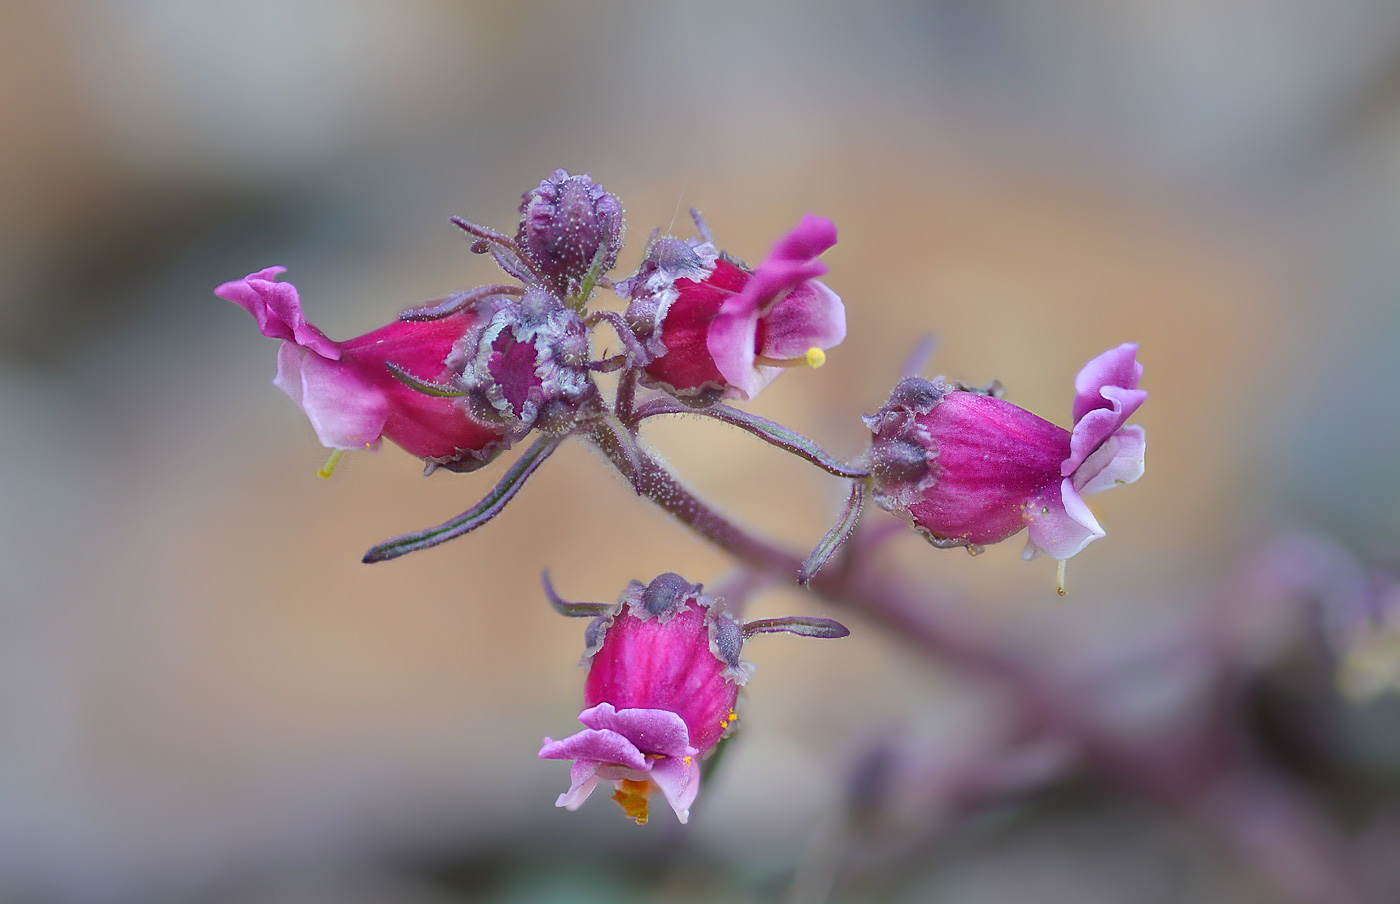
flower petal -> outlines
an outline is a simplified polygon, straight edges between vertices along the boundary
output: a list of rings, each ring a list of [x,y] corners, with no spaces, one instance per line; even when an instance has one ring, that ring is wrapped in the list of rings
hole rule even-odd
[[[793,230],[776,244],[769,257],[770,261],[786,260],[807,261],[820,255],[837,243],[838,235],[835,224],[829,219],[812,215],[809,212]]]
[[[339,345],[329,339],[317,328],[306,321],[296,288],[293,284],[276,282],[276,278],[285,271],[285,267],[275,266],[251,274],[243,279],[224,283],[214,290],[215,295],[238,304],[254,316],[262,333],[267,337],[289,340],[309,349],[328,360],[337,360],[340,356]]]
[[[841,298],[820,282],[812,280],[798,287],[774,305],[764,317],[765,331],[763,354],[781,358],[799,357],[813,347],[828,349],[841,343],[846,336],[846,317]]]
[[[1125,343],[1094,358],[1083,367],[1075,379],[1076,397],[1073,407],[1073,420],[1076,424],[1092,409],[1107,407],[1101,394],[1103,387],[1113,386],[1136,390],[1144,369],[1136,361],[1137,343]]]
[[[719,373],[742,399],[749,400],[761,390],[762,386],[754,365],[758,317],[757,306],[751,304],[742,312],[721,310],[709,327],[707,335],[707,348]]]
[[[571,810],[575,810],[585,802],[591,794],[599,781],[597,774],[599,763],[587,760],[580,760],[575,762],[571,768],[571,786],[568,791],[560,795],[556,801],[556,806]]]
[[[683,757],[697,752],[689,744],[689,732],[685,722],[678,714],[667,710],[634,708],[616,709],[609,703],[601,703],[579,714],[579,721],[591,729],[612,731],[624,736],[642,752],[648,754],[661,754],[668,757]]]
[[[1116,486],[1133,483],[1143,475],[1145,468],[1145,432],[1143,426],[1133,425],[1121,429],[1107,438],[1083,463],[1072,475],[1072,481],[1081,496],[1091,495]]]
[[[698,764],[693,755],[683,757],[668,757],[655,763],[650,774],[651,780],[661,792],[676,814],[680,823],[684,824],[688,822],[689,811],[699,791],[701,775]]]
[[[1143,369],[1135,360],[1137,345],[1129,343],[1104,353],[1089,362],[1076,377],[1076,394],[1070,456],[1061,465],[1061,475],[1067,477],[1073,474],[1104,441],[1122,427],[1144,402],[1147,393],[1136,388]]]
[[[541,759],[573,759],[593,761],[596,767],[600,763],[616,764],[644,771],[648,769],[648,762],[645,756],[629,739],[615,731],[587,729],[555,742],[547,737],[538,755]]]
[[[390,407],[383,392],[365,380],[355,369],[326,358],[310,347],[286,340],[279,349],[277,377],[272,382],[300,406],[311,422],[321,443],[328,448],[350,450],[378,447]]]
[[[1105,534],[1070,479],[1066,477],[1057,489],[1048,490],[1027,503],[1028,538],[1023,557],[1031,560],[1042,553],[1061,560],[1069,559],[1085,548],[1089,543]]]
[[[845,338],[844,310],[838,297],[824,287],[805,301],[799,300],[790,313],[800,318],[790,329],[768,308],[782,306],[784,293],[796,294],[809,282],[829,271],[815,258],[836,243],[836,229],[832,221],[807,214],[799,225],[780,241],[739,292],[724,302],[708,333],[707,346],[717,368],[740,399],[751,399],[777,375],[775,368],[756,369],[758,322],[763,317],[766,330],[775,330],[785,343],[810,330],[819,338],[840,335],[836,341],[819,347],[828,348]],[[800,353],[819,343],[810,341],[793,354]],[[765,336],[764,348],[773,346]]]

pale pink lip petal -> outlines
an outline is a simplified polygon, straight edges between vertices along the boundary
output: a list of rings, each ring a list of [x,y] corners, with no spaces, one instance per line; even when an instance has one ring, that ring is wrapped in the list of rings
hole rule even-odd
[[[684,824],[688,822],[689,810],[698,794],[700,783],[700,769],[693,756],[685,757],[670,757],[656,762],[651,771],[651,780],[662,793],[675,813],[680,823]]]
[[[556,802],[556,807],[563,807],[569,810],[575,810],[587,800],[598,783],[597,773],[599,764],[595,761],[577,760],[571,768],[571,786],[569,790],[559,796]]]
[[[727,313],[722,310],[712,323],[707,334],[707,347],[716,367],[727,383],[736,390],[743,399],[751,399],[761,388],[754,364],[758,318],[756,313]]]
[[[273,383],[300,406],[312,424],[321,443],[328,448],[350,450],[377,447],[388,416],[389,404],[383,392],[363,379],[356,371],[324,357],[307,347],[288,341],[281,344],[278,356],[278,371]]]
[[[1069,559],[1084,549],[1091,541],[1106,535],[1069,478],[1065,478],[1057,489],[1048,490],[1027,503],[1028,536],[1024,557],[1031,559],[1042,553],[1061,560]]]
[[[1072,479],[1081,496],[1091,495],[1116,486],[1133,483],[1141,477],[1145,470],[1145,430],[1140,425],[1124,427],[1106,439],[1084,462],[1075,472]]]

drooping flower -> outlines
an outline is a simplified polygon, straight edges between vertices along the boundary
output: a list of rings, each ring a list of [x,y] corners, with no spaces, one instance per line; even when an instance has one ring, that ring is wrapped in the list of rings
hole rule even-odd
[[[576,810],[602,781],[614,783],[614,800],[641,825],[648,820],[650,795],[658,790],[684,824],[701,782],[700,762],[734,728],[739,687],[747,682],[752,667],[740,658],[745,639],[755,633],[782,631],[820,637],[844,637],[847,629],[832,620],[811,618],[777,619],[740,624],[702,590],[675,573],[665,573],[645,585],[632,581],[616,605],[566,603],[550,595],[557,609],[565,614],[595,616],[587,631],[585,708],[578,718],[586,729],[557,742],[545,737],[540,758],[573,760],[570,789],[558,798],[557,806]]]
[[[519,211],[521,215],[515,243],[546,286],[564,299],[578,292],[596,257],[600,256],[598,273],[606,273],[614,265],[623,240],[624,224],[621,202],[588,175],[573,175],[560,168],[523,196]]]
[[[1145,435],[1141,427],[1124,425],[1147,397],[1137,386],[1143,369],[1136,361],[1137,345],[1125,344],[1094,358],[1077,375],[1072,430],[1066,430],[987,392],[911,377],[900,381],[886,405],[865,420],[873,435],[869,463],[877,504],[905,517],[935,545],[972,547],[999,542],[1027,527],[1026,559],[1043,553],[1064,562],[1104,533],[1082,497],[1137,480],[1144,471]]]
[[[504,296],[494,300],[476,325],[458,340],[447,361],[452,383],[467,395],[464,400],[477,420],[497,426],[514,440],[539,425],[554,426],[570,421],[580,405],[597,391],[587,371],[589,344],[587,328],[579,314],[542,287],[531,287],[519,298]]]
[[[816,258],[836,243],[836,229],[832,221],[810,215],[779,242],[764,263],[750,272],[739,260],[717,251],[698,215],[697,222],[704,238],[685,241],[670,236],[655,241],[637,274],[617,286],[630,301],[626,317],[654,356],[644,369],[644,382],[701,405],[721,397],[751,399],[789,366],[819,366],[825,359],[824,351],[844,341],[846,330],[844,306],[838,296],[816,279],[828,271]]]
[[[505,447],[504,431],[477,421],[452,399],[427,395],[410,388],[392,374],[390,364],[425,382],[439,382],[448,376],[446,361],[455,343],[481,319],[479,309],[470,306],[442,319],[424,322],[396,321],[362,336],[339,342],[331,340],[305,319],[295,285],[276,280],[286,269],[277,265],[218,286],[214,294],[238,304],[254,316],[264,336],[281,339],[275,384],[303,409],[323,445],[334,450],[374,449],[386,438],[435,467],[465,472],[483,466]]]

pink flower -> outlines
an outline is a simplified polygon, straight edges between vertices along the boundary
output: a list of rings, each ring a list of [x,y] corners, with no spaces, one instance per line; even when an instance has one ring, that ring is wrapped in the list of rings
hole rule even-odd
[[[712,242],[664,238],[654,243],[638,274],[618,287],[633,300],[626,316],[656,357],[645,366],[645,381],[680,396],[704,401],[722,397],[752,399],[788,366],[818,366],[826,359],[822,352],[844,341],[846,330],[844,306],[837,295],[815,279],[828,271],[816,258],[836,243],[836,230],[831,221],[808,214],[794,230],[777,243],[768,259],[751,272],[736,260],[717,252]]]
[[[571,810],[583,804],[601,780],[615,783],[614,799],[640,824],[647,822],[649,794],[658,789],[684,824],[700,786],[699,760],[710,752],[735,722],[739,687],[748,680],[748,665],[740,660],[743,627],[715,607],[715,602],[678,575],[667,572],[646,585],[633,581],[619,602],[590,625],[585,708],[578,718],[587,729],[557,742],[546,738],[540,758],[573,760],[571,787],[556,803]]]
[[[1043,553],[1065,561],[1104,533],[1082,497],[1137,480],[1144,471],[1145,436],[1142,427],[1124,425],[1147,397],[1137,386],[1143,369],[1136,361],[1137,346],[1128,343],[1092,359],[1077,376],[1071,432],[993,395],[915,378],[902,380],[885,406],[865,421],[874,434],[869,461],[877,504],[906,518],[936,546],[970,546],[999,542],[1027,527],[1027,559]]]
[[[264,335],[282,340],[274,383],[304,410],[323,445],[336,450],[374,449],[385,437],[432,466],[465,472],[483,466],[505,447],[502,430],[476,422],[454,399],[425,394],[402,383],[388,369],[392,363],[423,382],[438,383],[451,378],[445,363],[454,346],[481,318],[473,307],[448,317],[420,322],[396,321],[365,335],[340,342],[332,341],[305,319],[295,286],[275,280],[286,268],[271,267],[219,286],[214,294],[238,304],[254,316]]]

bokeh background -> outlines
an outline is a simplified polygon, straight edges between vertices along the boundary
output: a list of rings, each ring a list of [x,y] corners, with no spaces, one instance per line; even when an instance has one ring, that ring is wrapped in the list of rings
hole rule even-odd
[[[706,583],[725,580],[729,562],[637,500],[582,446],[563,450],[495,523],[463,541],[372,568],[358,562],[369,544],[455,515],[488,489],[493,473],[431,476],[398,450],[350,456],[330,482],[315,476],[325,454],[296,408],[270,385],[276,346],[211,288],[271,264],[287,265],[313,320],[335,338],[366,332],[406,305],[495,278],[446,219],[455,213],[511,231],[519,195],[557,167],[593,174],[626,202],[632,240],[619,269],[629,270],[652,226],[687,231],[686,208],[703,209],[721,245],[752,261],[808,210],[834,218],[843,232],[827,282],[847,300],[851,336],[821,371],[786,376],[752,406],[849,456],[920,334],[936,336],[935,373],[1006,384],[1011,400],[1065,423],[1077,368],[1125,339],[1141,342],[1152,449],[1146,478],[1095,503],[1110,536],[1071,562],[1069,599],[1054,596],[1052,564],[1020,562],[1018,540],[974,558],[903,539],[891,556],[961,602],[967,623],[1018,638],[1048,660],[1114,659],[1210,601],[1244,552],[1281,527],[1303,525],[1366,551],[1400,543],[1400,241],[1400,6],[1388,0],[1151,0],[454,4],[445,0],[71,0],[0,5],[0,672],[0,899],[41,902],[770,901],[815,886],[844,843],[832,827],[864,751],[884,740],[932,763],[974,749],[1000,705],[978,682],[917,656],[875,624],[788,592],[760,596],[754,612],[838,614],[855,632],[840,644],[773,636],[754,643],[743,731],[684,829],[663,813],[639,830],[602,798],[573,814],[553,808],[565,769],[534,757],[541,735],[571,732],[581,697],[581,625],[552,615],[538,587],[542,567],[570,597],[612,600],[628,581],[671,569]],[[1162,809],[1081,784],[930,838],[829,891],[836,901],[1286,901]],[[725,427],[681,420],[647,432],[686,480],[768,535],[804,550],[827,528],[845,491],[838,482]],[[1116,719],[1169,735],[1192,676],[1179,672],[1113,687]],[[1400,710],[1384,699],[1354,714],[1381,788],[1395,788]]]

